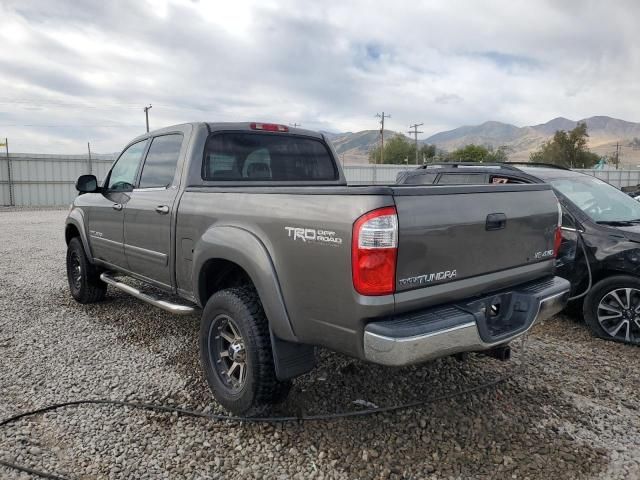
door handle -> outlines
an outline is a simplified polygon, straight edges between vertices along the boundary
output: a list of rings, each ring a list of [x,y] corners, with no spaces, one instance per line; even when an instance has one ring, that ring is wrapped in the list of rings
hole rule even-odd
[[[504,229],[506,225],[507,219],[506,215],[503,213],[495,213],[489,214],[486,218],[486,223],[485,227],[487,231]]]
[[[161,205],[156,207],[156,212],[160,214],[168,214],[169,212],[169,207],[165,205]]]
[[[112,207],[113,209],[119,211],[123,209],[123,205],[118,203],[116,203],[112,205]]]

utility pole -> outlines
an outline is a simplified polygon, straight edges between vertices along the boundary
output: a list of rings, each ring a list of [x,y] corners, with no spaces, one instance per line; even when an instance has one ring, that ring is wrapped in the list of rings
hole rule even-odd
[[[293,122],[295,123],[291,124],[293,123],[289,123],[289,126],[291,126],[295,128],[301,126],[301,124]]]
[[[149,106],[145,107],[144,108],[145,115],[146,119],[146,128],[147,134],[149,131],[149,119],[148,112],[152,107],[151,103]]]
[[[380,129],[381,135],[381,159],[380,163],[384,165],[384,128],[385,118],[391,118],[391,116],[386,114],[383,111],[382,114],[378,113],[377,112],[376,117],[380,118],[381,130]]]
[[[418,165],[418,133],[423,133],[422,131],[418,131],[418,127],[423,125],[425,124],[422,123],[418,124],[410,125],[410,127],[408,128],[414,129],[408,132],[408,133],[412,134],[413,132],[415,141],[416,159],[416,165]]]
[[[617,142],[616,145],[616,157],[615,155],[616,160],[615,162],[616,166],[616,170],[618,170],[619,166],[619,142]]]

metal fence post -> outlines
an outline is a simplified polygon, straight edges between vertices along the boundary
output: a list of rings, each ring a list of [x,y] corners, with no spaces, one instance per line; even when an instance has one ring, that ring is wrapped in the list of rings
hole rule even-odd
[[[12,177],[11,164],[11,160],[9,154],[8,144],[8,140],[9,139],[5,138],[5,150],[7,162],[8,181],[9,195],[9,202],[10,206],[14,206],[14,197]]]
[[[92,171],[92,159],[91,155],[90,142],[87,143],[88,149],[88,173],[90,176],[93,172]]]

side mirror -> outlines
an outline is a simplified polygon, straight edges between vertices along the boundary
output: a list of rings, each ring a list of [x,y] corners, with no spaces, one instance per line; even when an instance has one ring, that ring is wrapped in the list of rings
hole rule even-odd
[[[98,191],[98,183],[97,178],[93,175],[81,175],[78,179],[76,183],[76,189],[81,193],[93,193]]]

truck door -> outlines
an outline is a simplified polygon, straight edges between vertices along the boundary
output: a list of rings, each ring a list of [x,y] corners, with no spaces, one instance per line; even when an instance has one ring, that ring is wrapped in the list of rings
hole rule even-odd
[[[131,195],[142,157],[146,147],[147,139],[133,144],[126,148],[115,163],[107,176],[101,193],[90,195],[90,204],[87,208],[88,218],[89,239],[93,257],[118,267],[126,268],[127,264],[124,253],[123,242],[123,231],[124,209]]]
[[[184,138],[180,132],[153,137],[142,168],[138,185],[131,194],[124,213],[124,233],[125,243],[124,248],[129,268],[133,272],[143,276],[152,282],[164,286],[171,286],[172,242],[172,225],[174,217],[174,206],[178,191],[177,167]]]

